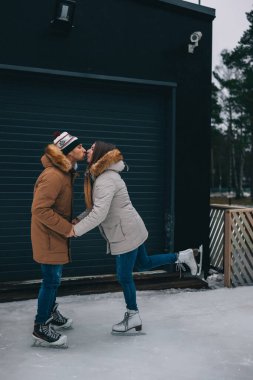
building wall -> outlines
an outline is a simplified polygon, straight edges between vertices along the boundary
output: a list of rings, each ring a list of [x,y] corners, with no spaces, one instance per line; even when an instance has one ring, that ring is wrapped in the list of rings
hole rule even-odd
[[[1,36],[1,50],[0,65],[11,65],[50,69],[93,74],[175,82],[177,86],[176,109],[176,140],[175,225],[175,250],[182,249],[204,243],[206,251],[204,267],[208,267],[209,191],[210,100],[212,27],[213,11],[199,7],[186,5],[180,1],[158,1],[108,0],[78,1],[74,18],[74,27],[68,35],[55,33],[50,26],[55,4],[50,0],[39,2],[32,0],[13,0],[2,5]],[[189,36],[195,31],[201,31],[203,36],[193,55],[188,53]]]

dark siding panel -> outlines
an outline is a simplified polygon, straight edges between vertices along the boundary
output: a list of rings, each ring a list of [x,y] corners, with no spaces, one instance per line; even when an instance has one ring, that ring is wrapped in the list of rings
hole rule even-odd
[[[51,142],[54,130],[65,130],[79,137],[86,148],[98,139],[112,142],[120,148],[131,170],[121,174],[127,184],[132,201],[134,205],[143,218],[150,234],[147,245],[150,252],[160,251],[164,249],[164,216],[165,130],[165,95],[154,90],[128,86],[100,86],[68,80],[25,76],[1,78],[0,97],[0,136],[2,148],[0,152],[2,173],[1,180],[0,200],[2,220],[0,224],[1,236],[0,246],[1,280],[30,279],[40,277],[39,268],[32,260],[30,237],[30,212],[34,182],[41,171],[40,157],[47,143]],[[72,239],[72,254],[73,262],[65,267],[64,276],[72,276],[114,273],[114,258],[105,254],[105,244],[97,228],[80,239]],[[86,165],[80,164],[81,175],[75,182],[75,215],[84,210],[83,193],[83,172]]]

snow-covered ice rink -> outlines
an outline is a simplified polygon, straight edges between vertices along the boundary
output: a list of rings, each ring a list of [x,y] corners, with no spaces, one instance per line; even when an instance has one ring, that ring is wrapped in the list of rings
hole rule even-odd
[[[33,320],[36,309],[36,300],[5,303],[0,303],[0,380],[86,380],[206,380],[253,380],[253,286],[231,289],[223,288],[201,291],[183,290],[147,291],[137,292],[141,317],[143,321],[143,335],[135,336],[111,336],[111,324],[121,321],[124,311],[124,301],[121,293],[110,293],[98,295],[62,297],[58,299],[62,313],[74,319],[74,328],[67,331],[69,345],[69,349],[60,349],[32,347],[32,336]]]

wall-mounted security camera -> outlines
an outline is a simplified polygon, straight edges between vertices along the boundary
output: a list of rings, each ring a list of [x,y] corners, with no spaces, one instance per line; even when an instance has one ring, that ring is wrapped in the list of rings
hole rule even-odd
[[[188,52],[190,53],[194,53],[194,49],[197,47],[199,42],[202,37],[202,32],[198,31],[195,32],[190,35],[190,40],[192,43],[193,44],[188,44]]]
[[[202,32],[198,31],[199,32],[195,32],[191,34],[190,39],[192,43],[198,43],[202,36]]]

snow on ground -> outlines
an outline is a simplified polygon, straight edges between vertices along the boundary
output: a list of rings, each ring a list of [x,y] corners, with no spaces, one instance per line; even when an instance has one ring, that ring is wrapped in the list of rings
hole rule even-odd
[[[74,328],[67,332],[69,344],[69,349],[60,349],[33,347],[31,335],[34,315],[36,310],[36,300],[5,303],[0,304],[0,380],[86,380],[209,380],[253,380],[253,287],[239,287],[234,289],[212,286],[212,290],[193,291],[187,290],[142,291],[138,293],[139,306],[143,323],[143,334],[135,336],[115,336],[110,333],[112,324],[121,320],[124,312],[124,304],[121,292],[98,295],[59,297],[60,311],[74,319]]]

